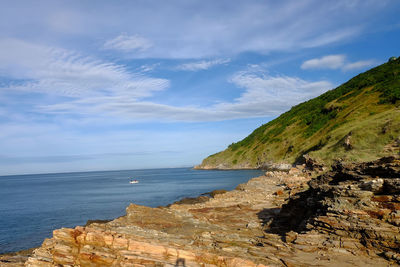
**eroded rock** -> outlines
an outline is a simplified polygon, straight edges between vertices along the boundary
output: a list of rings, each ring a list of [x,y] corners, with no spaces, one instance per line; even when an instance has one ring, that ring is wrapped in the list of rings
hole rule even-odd
[[[400,233],[399,224],[400,204],[398,200],[400,179],[400,160],[394,156],[373,162],[357,164],[344,164],[337,162],[333,167],[333,171],[324,174],[309,182],[309,189],[296,195],[284,206],[272,224],[269,230],[286,236],[293,231],[301,233],[305,240],[310,240],[309,230],[327,234],[331,240],[346,238],[347,247],[359,247],[358,242],[364,248],[372,250],[378,255],[394,255],[400,251]],[[384,256],[391,259],[400,264],[396,257]],[[334,247],[343,247],[342,243],[337,244],[333,242]],[[295,243],[299,243],[302,238],[298,237]]]

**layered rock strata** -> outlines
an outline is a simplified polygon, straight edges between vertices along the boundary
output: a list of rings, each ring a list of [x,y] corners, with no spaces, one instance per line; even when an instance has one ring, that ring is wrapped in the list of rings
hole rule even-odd
[[[206,202],[193,204],[175,204],[168,207],[152,208],[131,204],[127,209],[127,215],[107,223],[93,223],[85,227],[79,226],[73,229],[66,228],[55,230],[52,238],[46,239],[41,247],[35,250],[33,256],[28,259],[25,266],[226,266],[375,266],[387,266],[397,262],[399,241],[398,212],[399,161],[394,159],[350,167],[336,165],[334,171],[312,180],[297,169],[286,172],[267,172],[265,176],[254,178],[247,183],[239,185],[236,190],[218,195]]]
[[[400,159],[393,157],[387,157],[374,162],[355,164],[346,164],[338,162],[332,166],[332,171],[326,173],[309,182],[309,189],[294,196],[282,209],[271,225],[269,231],[287,235],[290,231],[301,232],[307,232],[312,231],[325,234],[331,237],[330,241],[335,247],[359,246],[364,250],[373,252],[395,262],[400,264]],[[347,242],[353,239],[358,242]]]

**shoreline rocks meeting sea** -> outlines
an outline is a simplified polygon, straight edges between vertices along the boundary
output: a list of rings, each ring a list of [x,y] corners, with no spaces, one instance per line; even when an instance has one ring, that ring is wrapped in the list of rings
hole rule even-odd
[[[126,215],[109,222],[94,222],[87,225],[54,230],[53,237],[45,240],[41,246],[32,252],[0,256],[0,266],[259,266],[388,266],[400,264],[400,161],[398,157],[387,157],[373,162],[356,164],[352,163],[335,162],[331,170],[317,176],[303,166],[287,171],[267,171],[264,176],[256,177],[228,192],[220,192],[212,198],[203,197],[191,204],[176,203],[166,207],[153,208],[131,204],[126,208]]]

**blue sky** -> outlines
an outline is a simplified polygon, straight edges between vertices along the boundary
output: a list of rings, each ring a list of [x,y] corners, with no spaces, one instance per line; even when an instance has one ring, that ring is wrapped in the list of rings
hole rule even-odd
[[[359,73],[384,62],[391,56],[400,56],[400,22],[399,18],[400,2],[395,0],[281,1],[207,1],[184,0],[82,1],[5,1],[0,3],[0,175],[32,173],[193,166],[207,156],[224,149],[230,143],[239,141],[258,127],[299,103],[333,88]]]

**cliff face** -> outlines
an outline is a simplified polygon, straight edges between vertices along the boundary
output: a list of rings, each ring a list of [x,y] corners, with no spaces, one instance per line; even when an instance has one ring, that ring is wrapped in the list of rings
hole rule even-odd
[[[320,96],[293,107],[287,112],[258,128],[243,140],[232,144],[225,150],[208,157],[196,168],[213,169],[271,168],[280,163],[300,163],[305,154],[329,165],[337,158],[358,162],[375,160],[381,157],[393,154],[392,149],[397,146],[397,152],[400,141],[400,58],[379,66],[357,76],[335,89],[329,91]]]
[[[400,215],[400,160],[395,158],[386,158],[376,162],[354,165],[335,164],[333,171],[311,180],[303,170],[293,169],[288,172],[267,172],[265,176],[254,178],[247,183],[238,186],[236,190],[218,195],[206,202],[194,204],[175,204],[169,207],[151,208],[131,204],[127,209],[127,215],[107,223],[94,223],[84,227],[55,230],[52,238],[45,240],[42,246],[36,250],[31,258],[26,262],[26,266],[228,266],[319,266],[386,266],[390,264],[400,263],[400,233],[399,229]]]

